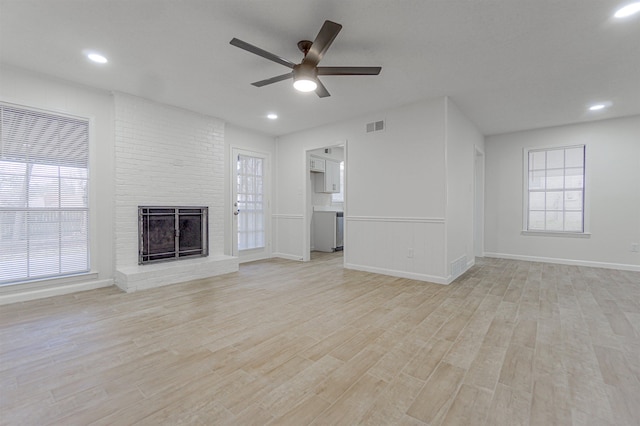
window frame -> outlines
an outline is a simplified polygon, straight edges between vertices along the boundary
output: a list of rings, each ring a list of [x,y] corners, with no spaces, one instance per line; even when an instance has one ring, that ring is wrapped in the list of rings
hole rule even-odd
[[[59,110],[42,108],[0,100],[0,106],[4,108],[20,110],[38,115],[50,116],[60,120],[69,120],[81,122],[86,126],[86,178],[67,178],[72,179],[84,180],[86,185],[85,206],[33,207],[29,206],[24,208],[15,207],[9,207],[4,210],[9,211],[42,212],[54,211],[58,213],[71,212],[86,212],[86,263],[87,269],[49,274],[31,275],[21,279],[6,280],[0,281],[0,286],[18,285],[37,288],[51,284],[73,282],[78,279],[97,278],[97,274],[94,270],[94,260],[92,254],[94,250],[93,225],[95,210],[93,203],[95,199],[93,192],[95,188],[92,182],[91,158],[92,152],[91,142],[93,137],[93,118],[86,116],[78,115]],[[30,162],[24,164],[52,166],[57,167],[68,167],[61,164],[49,164],[45,162]],[[27,188],[27,196],[30,194]],[[58,179],[62,178],[58,174]]]
[[[523,148],[523,156],[522,160],[523,164],[522,174],[523,178],[522,205],[522,235],[547,236],[583,238],[589,238],[591,234],[589,224],[589,198],[590,184],[588,170],[588,151],[587,144],[582,143],[580,144],[564,145],[533,147]],[[546,152],[556,150],[565,150],[575,148],[583,148],[583,173],[582,196],[582,231],[568,230],[541,230],[529,229],[529,200],[530,196],[529,181],[529,161],[530,153],[535,152]],[[564,172],[567,168],[565,163],[562,170]],[[565,187],[563,182],[562,192],[565,193]],[[542,192],[546,194],[547,190]]]

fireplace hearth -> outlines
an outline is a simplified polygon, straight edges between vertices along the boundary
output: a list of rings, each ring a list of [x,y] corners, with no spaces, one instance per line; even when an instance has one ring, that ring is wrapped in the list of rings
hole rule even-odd
[[[139,236],[139,256],[138,263],[143,264],[178,260],[184,258],[208,256],[208,207],[170,207],[140,206],[138,210]]]

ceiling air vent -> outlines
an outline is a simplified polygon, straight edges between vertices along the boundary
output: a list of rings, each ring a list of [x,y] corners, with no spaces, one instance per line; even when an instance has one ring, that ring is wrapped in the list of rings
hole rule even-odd
[[[378,121],[369,123],[366,124],[366,132],[369,133],[381,131],[383,131],[385,127],[385,124],[383,120]]]

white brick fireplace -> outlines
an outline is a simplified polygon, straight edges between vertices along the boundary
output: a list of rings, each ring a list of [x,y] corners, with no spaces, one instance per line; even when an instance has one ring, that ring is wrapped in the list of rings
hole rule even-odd
[[[115,219],[115,283],[122,289],[128,292],[238,271],[238,259],[224,254],[224,122],[218,119],[116,92],[114,96],[115,112]],[[209,256],[155,264],[138,265],[138,206],[207,206],[209,210]]]

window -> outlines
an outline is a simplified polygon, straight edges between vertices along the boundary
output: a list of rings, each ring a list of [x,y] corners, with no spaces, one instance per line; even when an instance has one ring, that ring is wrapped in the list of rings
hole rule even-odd
[[[343,203],[344,201],[344,161],[340,161],[340,192],[331,194],[331,202],[334,203]]]
[[[265,248],[265,227],[264,182],[264,159],[262,158],[239,154],[237,164],[237,206],[240,213],[238,216],[238,250],[245,250],[261,248]]]
[[[526,151],[527,173],[527,191],[525,215],[526,231],[542,231],[580,233],[584,233],[585,146],[577,146],[543,149],[533,149]]]
[[[88,197],[88,121],[76,118],[0,104],[0,283],[9,283],[89,272]]]

